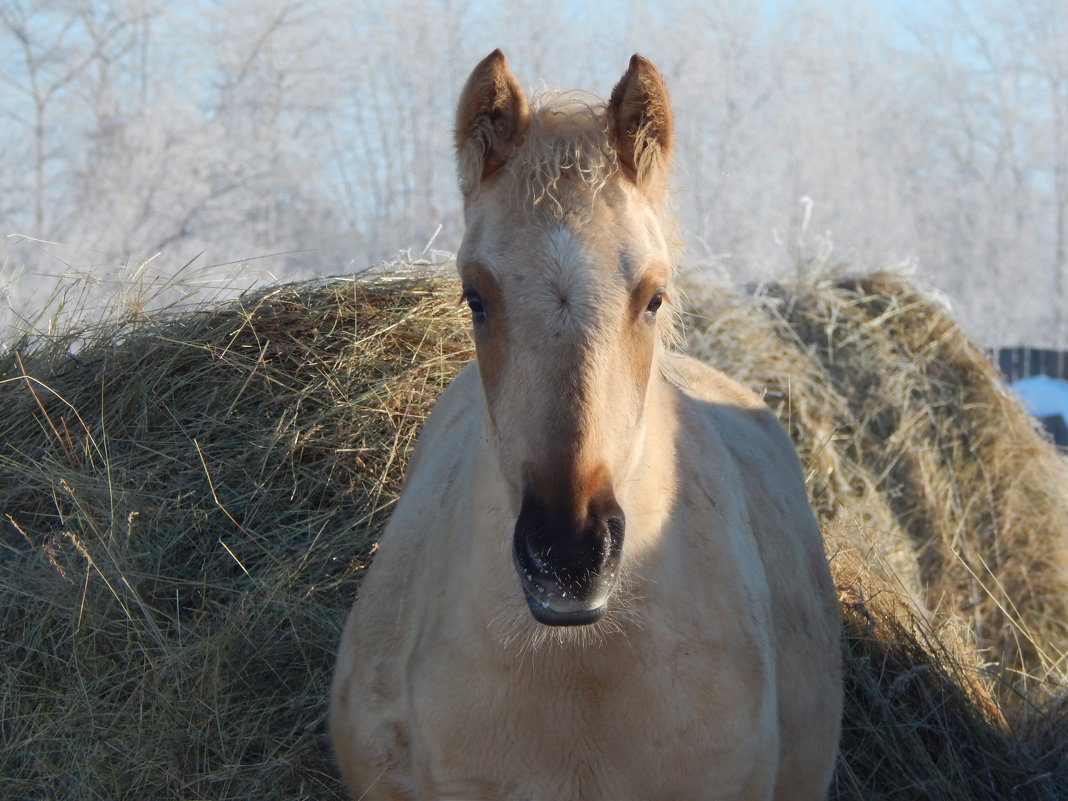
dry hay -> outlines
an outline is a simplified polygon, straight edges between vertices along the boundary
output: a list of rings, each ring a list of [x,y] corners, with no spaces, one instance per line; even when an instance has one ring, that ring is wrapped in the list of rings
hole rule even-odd
[[[848,671],[843,747],[833,798],[930,798],[945,799],[1064,798],[1068,792],[1068,477],[1064,457],[1040,434],[1038,424],[1002,386],[997,369],[941,308],[898,276],[879,274],[789,287],[771,286],[748,297],[698,291],[687,342],[690,351],[759,390],[788,427],[806,467],[810,497],[821,523],[842,601]]]
[[[454,294],[410,287],[402,292],[341,280],[318,288],[276,288],[192,314],[109,325],[63,341],[27,340],[3,359],[0,389],[0,524],[4,695],[0,793],[19,798],[117,799],[341,797],[323,735],[324,700],[338,632],[375,539],[397,494],[411,440],[433,400],[471,353]]]
[[[323,734],[326,687],[341,624],[397,492],[412,439],[437,395],[471,353],[454,282],[382,284],[343,281],[274,288],[202,310],[115,320],[59,338],[29,337],[0,356],[0,573],[3,682],[0,715],[0,795],[15,798],[126,799],[341,798]],[[1047,619],[1066,604],[1051,545],[1063,536],[1058,463],[977,352],[938,310],[902,283],[876,279],[778,292],[777,298],[702,298],[688,332],[691,347],[766,393],[800,445],[843,599],[848,700],[834,799],[1048,799],[1068,797],[1064,696],[1064,631]],[[983,671],[972,637],[1035,678]],[[1005,703],[1009,683],[1035,704]],[[955,424],[969,433],[959,445],[947,433]],[[951,506],[948,529],[936,512]]]
[[[836,539],[843,536],[859,548],[874,536],[874,554],[893,567],[893,577],[936,618],[957,615],[963,619],[988,660],[1001,666],[1005,683],[1034,690],[1048,677],[1065,676],[1068,666],[1068,465],[1002,383],[996,366],[960,330],[944,310],[897,276],[878,274],[864,279],[845,279],[789,289],[774,287],[749,303],[727,298],[731,321],[723,324],[714,298],[705,303],[704,317],[715,322],[694,327],[693,350],[754,386],[766,388],[766,397],[787,423],[809,469],[814,504]],[[756,340],[769,355],[747,356]]]

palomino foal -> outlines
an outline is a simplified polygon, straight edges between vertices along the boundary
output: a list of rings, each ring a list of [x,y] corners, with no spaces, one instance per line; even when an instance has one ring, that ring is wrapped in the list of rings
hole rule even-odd
[[[796,455],[787,434],[757,396],[704,365],[669,352],[671,259],[664,207],[673,118],[663,80],[651,63],[636,55],[606,104],[565,94],[533,110],[499,50],[477,65],[462,92],[455,128],[467,231],[457,259],[478,356],[442,395],[421,435],[403,492],[343,634],[332,690],[331,733],[342,774],[354,798],[572,800],[728,799],[818,801],[827,790],[836,754],[842,698],[837,603]]]

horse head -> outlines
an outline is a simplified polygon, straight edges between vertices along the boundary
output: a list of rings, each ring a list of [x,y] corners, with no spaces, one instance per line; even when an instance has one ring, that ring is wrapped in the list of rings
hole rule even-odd
[[[457,258],[464,298],[470,308],[490,444],[516,513],[511,550],[520,586],[535,620],[547,625],[578,625],[598,621],[619,581],[627,519],[621,492],[637,471],[654,394],[657,356],[673,328],[670,310],[671,257],[665,212],[665,188],[672,145],[672,115],[663,79],[651,63],[636,54],[607,103],[572,95],[556,95],[533,109],[500,50],[493,52],[472,71],[459,102],[455,134],[467,229]]]

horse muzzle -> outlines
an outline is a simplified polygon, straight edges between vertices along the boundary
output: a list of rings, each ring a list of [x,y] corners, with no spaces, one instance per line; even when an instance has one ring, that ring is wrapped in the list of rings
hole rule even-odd
[[[610,595],[618,582],[619,566],[625,527],[623,511],[608,492],[590,503],[584,516],[555,512],[530,494],[525,494],[514,531],[513,544],[513,559],[527,603],[533,616],[539,623],[556,626],[573,626],[593,623],[603,616]]]

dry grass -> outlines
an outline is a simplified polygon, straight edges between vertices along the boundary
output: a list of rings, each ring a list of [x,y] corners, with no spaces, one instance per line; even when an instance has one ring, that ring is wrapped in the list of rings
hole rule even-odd
[[[197,311],[133,316],[58,336],[25,338],[0,356],[0,652],[4,669],[0,711],[0,794],[13,798],[125,799],[340,798],[322,727],[326,688],[341,624],[397,492],[412,439],[437,395],[471,353],[455,283],[367,284],[343,280],[323,284],[273,288]],[[1037,436],[1033,422],[999,388],[992,367],[937,308],[900,281],[880,278],[778,291],[764,298],[699,297],[688,334],[690,347],[767,394],[800,446],[843,598],[849,697],[835,799],[1051,799],[1068,797],[1064,553],[1066,498],[1061,458]]]
[[[11,797],[80,799],[265,798],[286,799],[340,797],[323,736],[323,701],[339,629],[374,541],[397,494],[411,440],[437,394],[470,355],[454,291],[408,288],[402,292],[342,280],[317,288],[277,288],[194,313],[103,327],[61,340],[29,339],[4,356],[0,389],[0,538],[6,550],[0,566],[4,674],[0,774]]]
[[[687,339],[690,351],[760,390],[790,431],[806,467],[810,497],[820,519],[842,601],[846,629],[847,697],[842,754],[832,799],[1062,799],[1068,796],[1068,478],[1064,457],[1041,435],[1037,424],[1003,388],[996,368],[940,307],[897,276],[884,274],[791,287],[775,286],[749,297],[699,292]]]
[[[766,388],[768,399],[787,423],[809,469],[813,501],[824,520],[858,547],[874,534],[880,556],[893,567],[893,576],[935,618],[954,614],[963,618],[989,660],[1001,666],[1005,683],[1035,691],[1046,678],[1068,674],[1068,463],[1040,433],[1039,425],[1003,387],[996,367],[940,307],[899,278],[885,274],[789,289],[774,286],[763,296],[743,302],[736,298],[707,301],[704,314],[710,321],[724,319],[715,303],[726,304],[731,322],[694,326],[693,350],[752,385]],[[747,359],[754,341],[761,341],[763,352]]]

